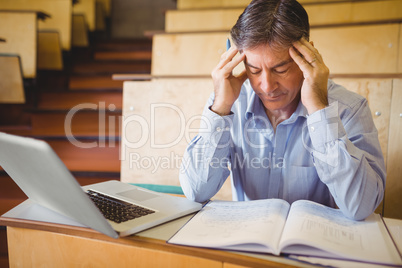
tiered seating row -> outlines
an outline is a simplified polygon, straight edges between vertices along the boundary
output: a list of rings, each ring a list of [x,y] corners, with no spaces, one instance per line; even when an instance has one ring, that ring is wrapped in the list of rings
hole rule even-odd
[[[70,51],[72,46],[89,46],[87,24],[91,32],[97,30],[96,19],[100,22],[110,15],[110,0],[83,0],[73,6],[73,0],[15,0],[11,1],[5,0],[0,0],[0,37],[4,41],[0,43],[0,61],[5,62],[13,61],[8,69],[0,73],[0,80],[5,82],[0,84],[0,103],[25,103],[23,84],[23,79],[35,79],[37,75],[37,70],[64,70],[63,51]],[[15,64],[22,64],[12,70]],[[99,23],[99,27],[105,27]]]
[[[402,20],[402,1],[385,0],[383,1],[367,1],[345,2],[331,2],[327,4],[306,4],[305,8],[309,15],[310,24],[312,28],[334,25],[345,24],[378,23],[378,22]],[[166,12],[165,30],[172,33],[183,32],[218,31],[229,31],[236,21],[238,17],[243,11],[245,7],[239,7],[235,8],[194,9],[179,10],[170,10]]]
[[[401,23],[383,24],[321,28],[311,29],[311,38],[330,69],[332,75],[349,74],[393,74],[402,72],[402,45],[400,41],[401,32]],[[209,76],[211,71],[215,66],[220,56],[224,51],[226,40],[229,36],[228,32],[206,32],[202,33],[183,33],[161,34],[155,35],[153,39],[152,74],[156,76],[199,75]]]

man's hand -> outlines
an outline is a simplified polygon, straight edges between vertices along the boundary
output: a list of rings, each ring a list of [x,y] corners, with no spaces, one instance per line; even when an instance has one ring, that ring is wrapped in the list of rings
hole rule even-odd
[[[318,110],[325,108],[328,104],[327,86],[329,75],[329,69],[324,63],[322,57],[313,45],[303,38],[293,43],[293,47],[288,50],[290,55],[299,67],[303,73],[304,79],[301,90],[301,100],[303,104],[307,109],[309,114],[311,114]]]
[[[242,52],[238,57],[235,57],[238,52],[237,48],[233,46],[229,50],[222,54],[220,62],[218,64],[211,73],[214,85],[215,99],[213,104],[211,110],[218,114],[222,116],[230,114],[231,108],[233,104],[239,96],[242,85],[247,78],[247,75],[245,70],[237,76],[234,76],[233,73],[234,68],[244,60],[245,56]]]

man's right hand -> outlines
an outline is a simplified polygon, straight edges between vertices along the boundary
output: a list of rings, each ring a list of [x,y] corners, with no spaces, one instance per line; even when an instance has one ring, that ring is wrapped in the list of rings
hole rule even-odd
[[[231,107],[238,97],[240,93],[241,87],[244,82],[247,78],[246,70],[244,70],[237,76],[233,76],[233,71],[237,65],[245,59],[245,55],[241,52],[238,57],[235,57],[239,50],[233,45],[229,50],[222,54],[220,62],[218,64],[211,73],[214,85],[215,99],[213,104],[211,108],[212,111],[222,116],[229,115],[231,111]]]

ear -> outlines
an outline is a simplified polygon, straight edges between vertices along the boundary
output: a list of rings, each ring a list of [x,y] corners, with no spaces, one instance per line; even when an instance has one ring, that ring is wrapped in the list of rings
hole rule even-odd
[[[310,41],[310,43],[314,48],[314,42],[312,41]]]

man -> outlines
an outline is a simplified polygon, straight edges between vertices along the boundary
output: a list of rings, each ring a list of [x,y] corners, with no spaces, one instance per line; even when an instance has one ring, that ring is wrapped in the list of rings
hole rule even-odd
[[[204,110],[200,132],[189,145],[183,158],[180,179],[186,197],[200,202],[208,200],[216,194],[230,174],[232,182],[233,199],[238,201],[269,198],[280,198],[292,202],[301,199],[311,200],[332,207],[339,207],[347,217],[358,220],[366,218],[373,212],[383,199],[385,182],[385,166],[375,126],[366,100],[329,80],[329,71],[318,51],[309,40],[309,29],[308,14],[296,0],[253,0],[230,31],[234,46],[222,55],[220,62],[212,72],[214,91]],[[235,77],[231,71],[243,61],[246,69]]]

